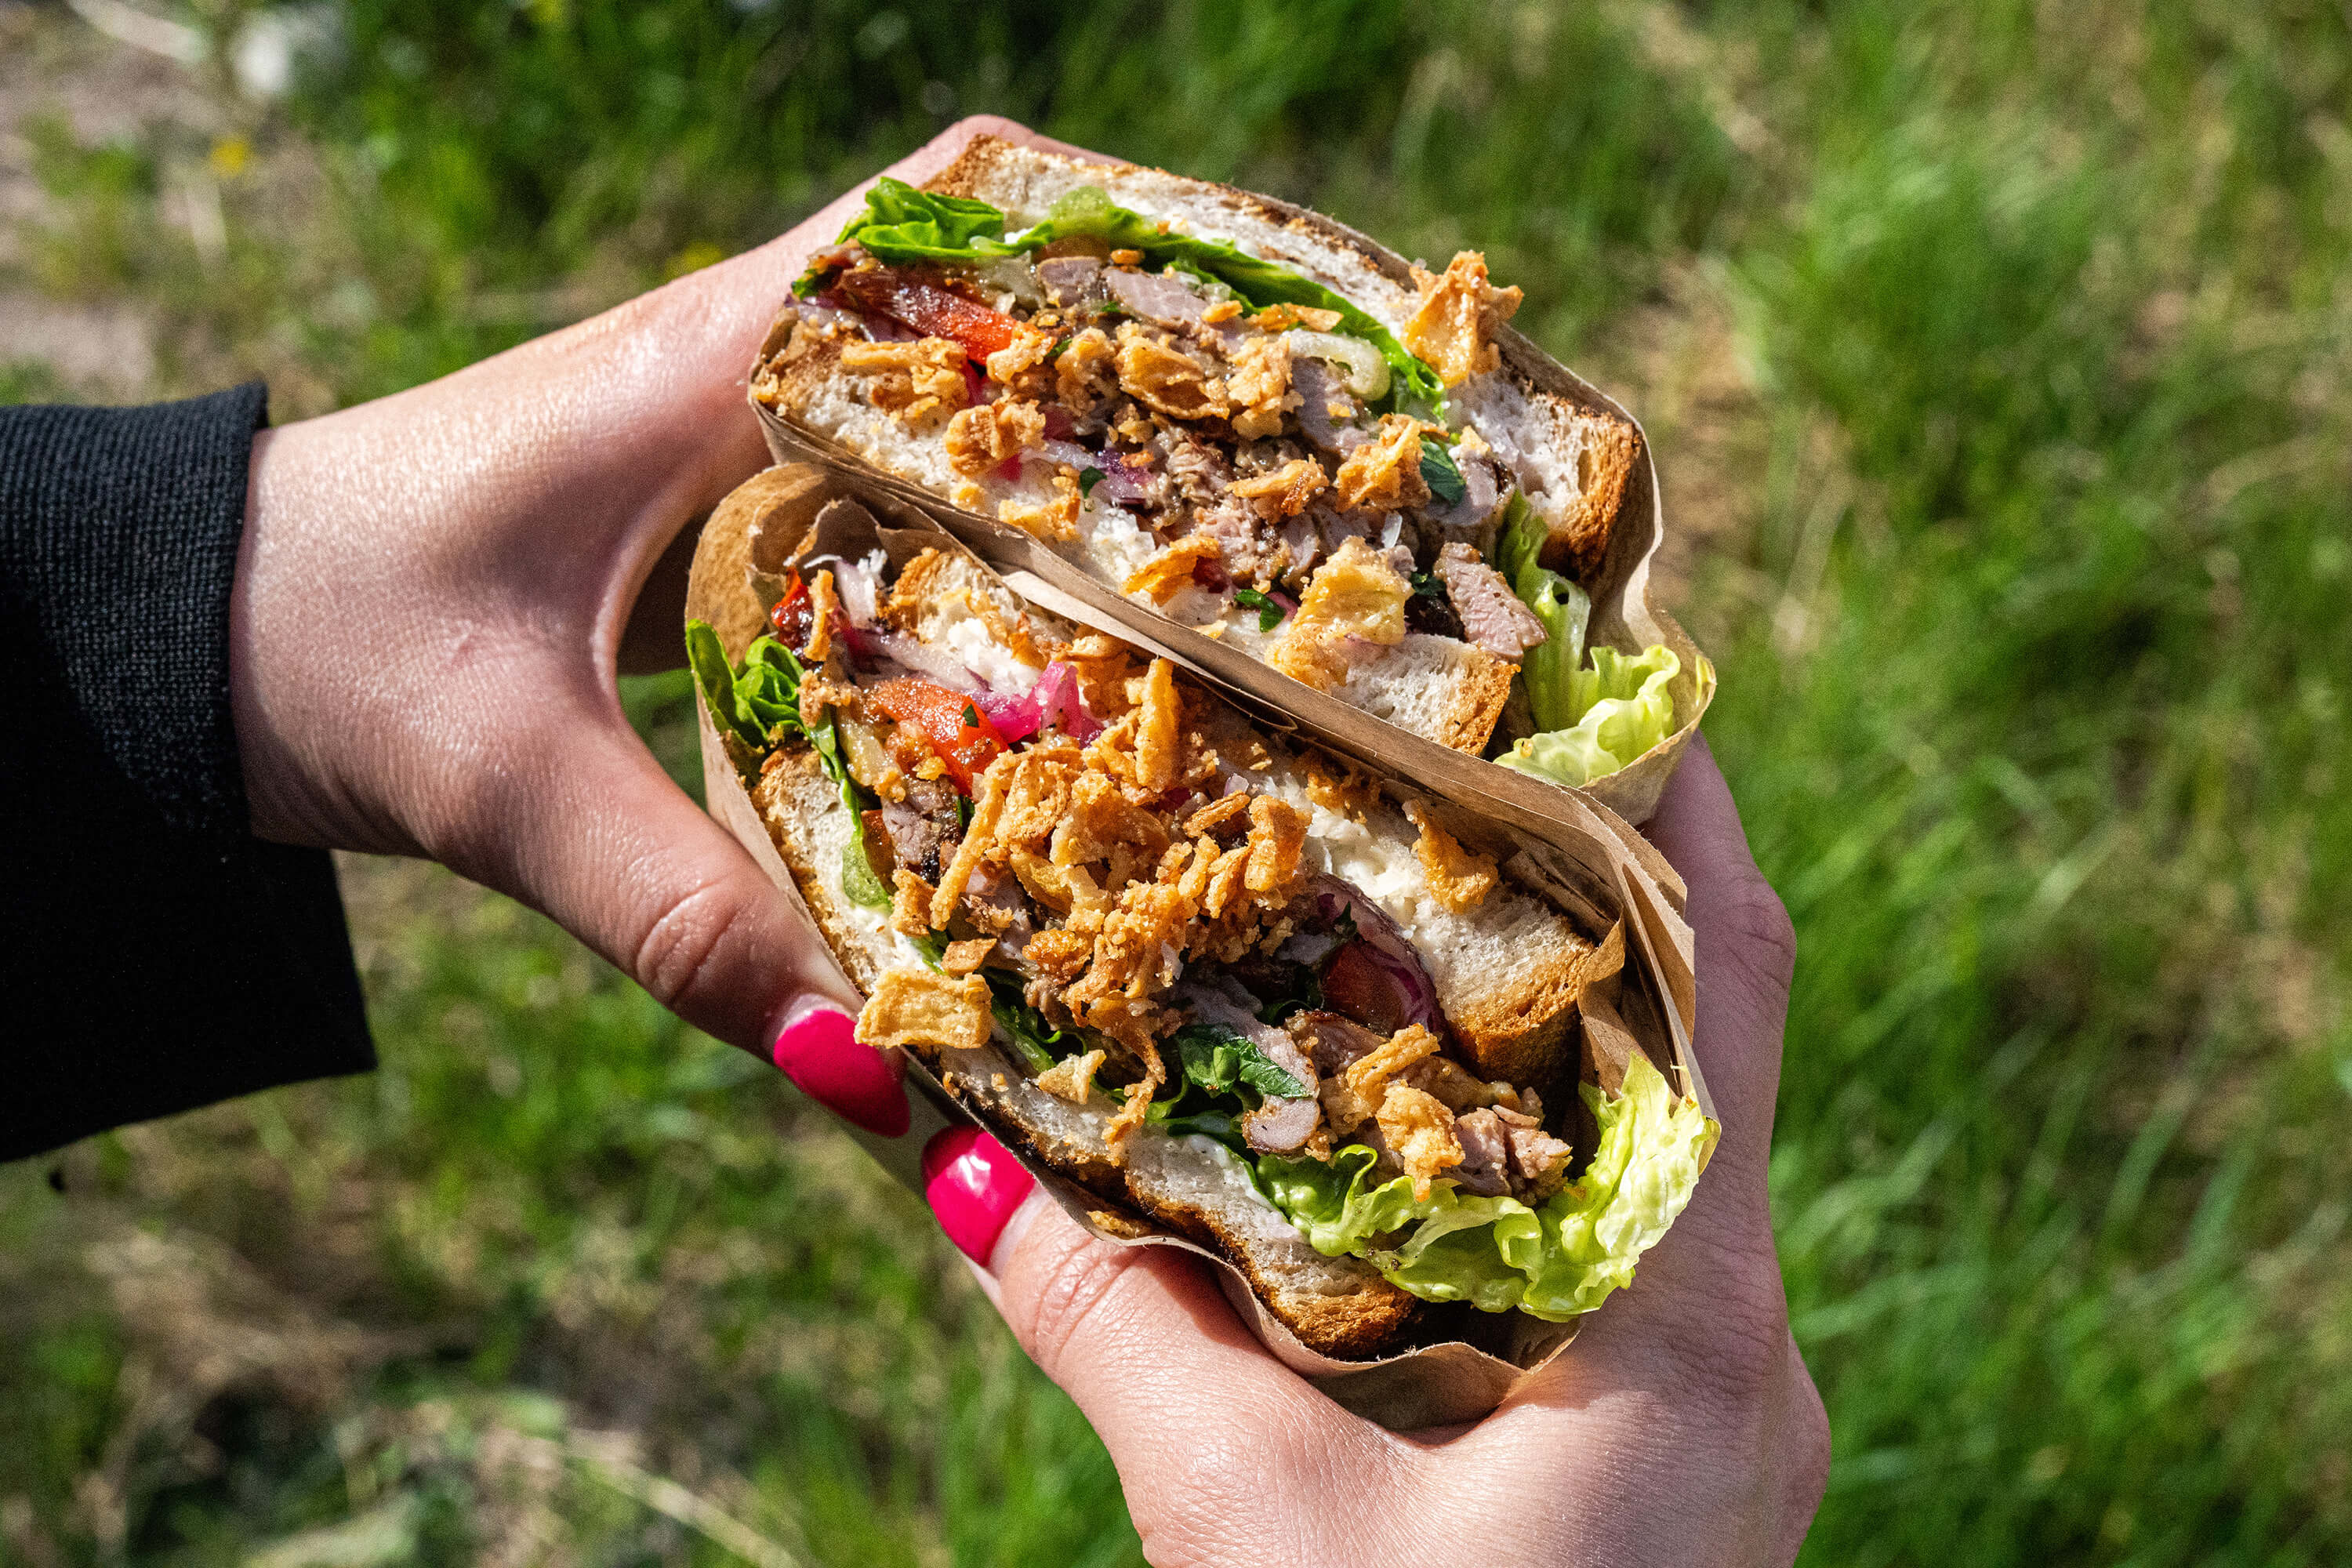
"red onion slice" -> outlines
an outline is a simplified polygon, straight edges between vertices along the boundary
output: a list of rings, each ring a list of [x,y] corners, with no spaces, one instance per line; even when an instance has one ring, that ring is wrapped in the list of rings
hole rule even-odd
[[[1058,659],[1048,664],[1026,696],[1012,699],[986,689],[972,695],[975,704],[986,712],[1001,736],[1008,742],[1019,742],[1053,724],[1081,743],[1088,742],[1103,728],[1086,709],[1073,667]]]
[[[1364,892],[1339,878],[1318,875],[1307,887],[1323,919],[1335,923],[1344,910],[1351,913],[1359,935],[1397,991],[1400,1013],[1409,1021],[1437,1031],[1443,1027],[1433,985],[1418,954],[1391,919]]]

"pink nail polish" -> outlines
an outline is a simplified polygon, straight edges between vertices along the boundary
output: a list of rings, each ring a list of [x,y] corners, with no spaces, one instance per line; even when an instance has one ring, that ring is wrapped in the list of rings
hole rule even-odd
[[[847,1013],[821,1005],[794,1019],[780,1033],[772,1053],[774,1063],[805,1094],[856,1124],[881,1137],[898,1137],[907,1132],[910,1120],[898,1062],[890,1055],[857,1042],[854,1037],[855,1021]]]
[[[940,1131],[926,1147],[922,1161],[926,1197],[945,1234],[969,1258],[984,1268],[1005,1225],[1035,1184],[1034,1179],[994,1138],[974,1127],[954,1127]]]

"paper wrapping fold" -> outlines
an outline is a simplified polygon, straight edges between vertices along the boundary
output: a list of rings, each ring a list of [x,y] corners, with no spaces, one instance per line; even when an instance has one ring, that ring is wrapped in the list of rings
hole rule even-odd
[[[1400,749],[1414,778],[1442,766],[1449,784],[1505,804],[1504,818],[1551,815],[1562,787],[1466,755],[1400,729],[1284,676],[1101,583],[1034,536],[961,509],[916,484],[887,475],[824,436],[781,416],[754,395],[751,399],[778,464],[805,461],[865,472],[919,508],[1003,574],[1026,574],[1087,608],[1087,618],[1148,637],[1226,685],[1314,717],[1318,728],[1330,729],[1343,713]],[[1628,479],[1601,571],[1588,587],[1592,605],[1587,642],[1634,653],[1661,643],[1675,653],[1681,668],[1670,685],[1677,727],[1674,733],[1624,767],[1575,792],[1633,825],[1646,823],[1713,697],[1717,679],[1711,662],[1651,594],[1652,566],[1665,537],[1662,500],[1647,436],[1628,411],[1506,324],[1495,335],[1507,370],[1540,393],[1622,419],[1636,431],[1640,458]],[[1318,214],[1263,195],[1198,182],[1263,209],[1275,221],[1355,251],[1396,282],[1412,289],[1411,263],[1375,240]],[[1104,164],[1101,177],[1111,181],[1130,165]]]
[[[1601,1052],[1637,1046],[1711,1117],[1715,1111],[1688,1046],[1695,998],[1690,931],[1679,916],[1681,890],[1671,873],[1622,823],[1571,796],[1568,808],[1507,824],[1487,821],[1446,795],[1445,781],[1402,773],[1388,742],[1401,731],[1360,722],[1349,742],[1338,746],[1391,781],[1412,776],[1412,787],[1466,844],[1499,854],[1521,880],[1546,889],[1597,936],[1623,920],[1625,966],[1605,990]],[[1494,1408],[1521,1377],[1559,1353],[1575,1335],[1575,1322],[1554,1324],[1514,1312],[1477,1323],[1484,1347],[1456,1341],[1422,1345],[1373,1362],[1344,1362],[1312,1352],[1265,1310],[1233,1265],[1185,1238],[1158,1231],[1134,1215],[1107,1212],[1104,1199],[1024,1159],[1076,1222],[1115,1245],[1174,1245],[1211,1260],[1234,1305],[1272,1352],[1345,1407],[1399,1431],[1476,1419]],[[769,471],[729,498],[706,528],[692,564],[688,615],[711,622],[731,660],[761,632],[772,596],[751,562],[754,524],[793,529],[796,540],[828,499],[851,496],[901,527],[876,527],[866,538],[836,537],[843,507],[830,515],[824,550],[854,556],[877,546],[898,564],[924,547],[959,548],[919,510],[873,486],[872,476],[796,467]],[[799,894],[698,693],[697,697],[708,805],[780,888]],[[917,1060],[908,1058],[909,1081],[919,1089],[912,1130],[896,1141],[853,1133],[898,1179],[920,1191],[919,1150],[940,1126],[974,1121]],[[1082,606],[1065,617],[1097,626],[1203,674],[1190,659]],[[1309,721],[1287,721],[1276,710],[1280,729],[1306,740],[1329,742]],[[1627,987],[1651,1005],[1617,1006]],[[1039,607],[1064,614],[1040,592]]]

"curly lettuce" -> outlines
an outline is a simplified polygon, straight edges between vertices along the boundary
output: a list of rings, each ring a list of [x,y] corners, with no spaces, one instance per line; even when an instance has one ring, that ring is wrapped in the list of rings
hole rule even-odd
[[[841,880],[845,895],[870,908],[888,908],[892,898],[872,867],[865,847],[862,814],[872,805],[849,773],[830,709],[814,728],[805,722],[800,708],[800,689],[805,669],[789,647],[767,635],[753,640],[739,663],[730,665],[713,626],[699,618],[688,621],[686,638],[688,661],[716,724],[735,734],[754,755],[763,755],[785,737],[802,739],[813,746],[856,825],[844,850]]]
[[[1674,732],[1674,703],[1668,688],[1680,670],[1679,658],[1661,644],[1633,657],[1608,647],[1585,647],[1591,603],[1576,583],[1537,563],[1545,530],[1522,494],[1513,495],[1496,547],[1497,569],[1546,629],[1548,641],[1528,650],[1520,675],[1536,732],[1520,740],[1498,761],[1506,766],[1565,785],[1579,786],[1622,769]]]
[[[1675,1095],[1656,1067],[1637,1053],[1629,1066],[1622,1093],[1612,1097],[1588,1084],[1580,1089],[1601,1127],[1595,1155],[1582,1175],[1537,1208],[1507,1196],[1464,1194],[1444,1178],[1433,1184],[1428,1199],[1414,1200],[1410,1176],[1368,1185],[1375,1156],[1362,1144],[1342,1148],[1327,1163],[1308,1157],[1265,1156],[1255,1167],[1259,1188],[1319,1252],[1365,1258],[1393,1283],[1425,1300],[1466,1300],[1483,1311],[1519,1310],[1557,1322],[1593,1310],[1612,1291],[1631,1283],[1638,1258],[1661,1237],[1686,1205],[1719,1137],[1719,1125],[1688,1099]],[[1404,1231],[1395,1246],[1380,1245]]]
[[[1285,303],[1333,310],[1341,317],[1339,331],[1370,342],[1391,369],[1396,406],[1437,411],[1444,405],[1443,382],[1433,368],[1412,354],[1380,322],[1337,293],[1281,264],[1249,255],[1230,243],[1165,231],[1157,221],[1113,203],[1100,186],[1078,186],[1057,199],[1042,221],[1008,240],[1003,212],[975,199],[935,195],[887,177],[868,193],[866,207],[845,226],[838,243],[856,243],[881,261],[899,266],[931,261],[975,263],[1037,250],[1058,240],[1090,237],[1114,249],[1134,249],[1156,266],[1171,266],[1223,287],[1255,310]],[[821,274],[814,270],[794,286],[804,297],[821,288]]]

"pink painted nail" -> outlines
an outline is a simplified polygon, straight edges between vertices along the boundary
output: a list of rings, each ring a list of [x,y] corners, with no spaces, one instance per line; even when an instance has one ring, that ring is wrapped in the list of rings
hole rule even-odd
[[[1005,1225],[1035,1184],[1034,1179],[994,1138],[974,1127],[953,1127],[939,1132],[926,1147],[922,1161],[926,1197],[945,1234],[969,1258],[984,1268]]]
[[[774,1063],[805,1094],[854,1123],[881,1137],[898,1137],[908,1131],[910,1119],[898,1062],[891,1055],[859,1043],[854,1037],[855,1021],[848,1014],[830,1006],[817,1006],[790,1022],[779,1035],[772,1053]]]

